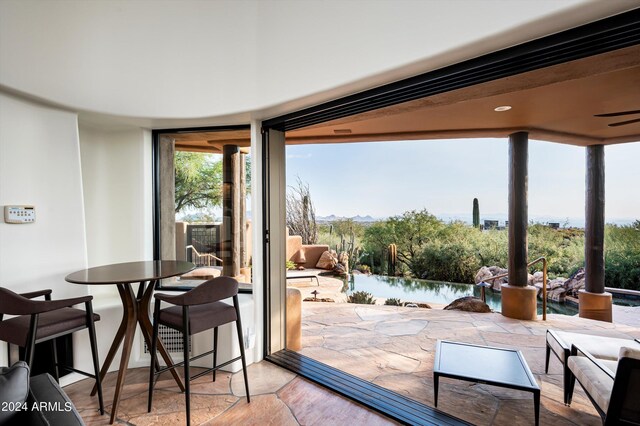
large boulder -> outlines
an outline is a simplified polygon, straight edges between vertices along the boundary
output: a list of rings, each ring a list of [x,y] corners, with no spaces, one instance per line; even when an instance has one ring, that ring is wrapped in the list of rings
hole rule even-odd
[[[492,289],[496,291],[501,291],[501,285],[508,282],[508,278],[507,276],[494,280],[490,278],[507,273],[507,269],[502,268],[497,266],[492,266],[488,267],[484,266],[476,273],[475,280],[476,284],[484,281],[490,284]]]
[[[335,252],[330,251],[326,250],[328,251],[323,252],[321,256],[316,265],[316,268],[320,269],[331,270],[335,267],[338,262]]]
[[[345,276],[347,275],[347,270],[344,264],[340,263],[338,263],[334,266],[333,271],[334,275]]]
[[[585,288],[585,273],[584,268],[580,268],[577,272],[570,277],[564,284],[567,294],[574,297],[578,297],[578,291]]]
[[[567,292],[566,288],[564,287],[565,279],[561,277],[547,282],[547,299],[556,302],[564,302]]]
[[[547,299],[558,302],[564,302],[567,292],[564,286],[566,279],[561,277],[550,280],[547,281]],[[538,297],[542,298],[543,293],[542,292],[543,283],[542,280],[538,281],[534,281],[534,285],[538,290]]]
[[[469,312],[473,312],[486,313],[491,312],[490,307],[484,302],[480,299],[472,296],[468,296],[457,299],[445,307],[444,310],[457,310]]]
[[[540,283],[541,284],[543,280],[543,275],[544,275],[542,271],[537,271],[533,274],[533,278],[534,284]]]
[[[480,268],[480,269],[476,274],[474,280],[476,284],[485,281],[493,276],[491,272],[488,267],[484,266]]]

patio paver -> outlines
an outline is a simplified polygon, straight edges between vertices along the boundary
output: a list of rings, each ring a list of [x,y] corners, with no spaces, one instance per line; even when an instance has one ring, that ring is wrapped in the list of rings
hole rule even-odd
[[[560,362],[552,356],[548,375],[544,373],[545,333],[548,328],[625,338],[640,338],[640,308],[625,308],[621,314],[618,306],[614,312],[614,319],[619,318],[621,323],[608,323],[549,313],[547,321],[524,321],[507,318],[498,313],[475,313],[389,306],[336,303],[303,302],[302,348],[300,353],[433,407],[433,360],[437,338],[521,350],[541,388],[541,425],[601,425],[601,419],[578,384],[571,407],[566,407],[562,402],[562,368]],[[438,409],[477,425],[508,425],[533,424],[533,403],[529,393],[441,378]]]

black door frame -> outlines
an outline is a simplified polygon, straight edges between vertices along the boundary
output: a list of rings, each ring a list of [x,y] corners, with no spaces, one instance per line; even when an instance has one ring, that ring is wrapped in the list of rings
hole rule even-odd
[[[161,191],[160,182],[160,148],[159,150],[160,139],[163,134],[209,132],[219,132],[237,130],[250,130],[251,126],[247,125],[211,126],[183,128],[152,129],[152,217],[153,255],[153,260],[160,260],[160,217],[161,213],[160,208]],[[188,291],[187,287],[163,287],[163,290]],[[252,293],[252,290],[240,289],[239,293]]]

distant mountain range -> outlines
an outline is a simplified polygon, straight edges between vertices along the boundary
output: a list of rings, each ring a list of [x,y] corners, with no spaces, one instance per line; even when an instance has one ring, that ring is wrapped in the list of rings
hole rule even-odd
[[[529,222],[540,223],[559,223],[561,227],[572,227],[583,228],[585,223],[584,218],[549,216],[540,216],[534,215],[529,217]],[[364,223],[370,223],[384,220],[388,217],[372,217],[371,215],[361,216],[360,215],[349,217],[332,215],[326,216],[316,216],[316,221],[320,223],[326,223],[341,220],[350,219],[355,222]],[[445,222],[460,221],[470,224],[472,223],[472,218],[471,214],[464,214],[446,213],[436,215],[437,218]],[[507,219],[508,221],[508,215],[503,213],[496,213],[494,214],[481,215],[481,224],[486,220],[497,220],[500,226],[504,226]],[[618,225],[629,225],[633,223],[635,219],[625,218],[612,218],[605,222]]]
[[[316,216],[316,222],[332,222],[338,220],[343,220],[350,219],[355,222],[359,222],[363,223],[380,221],[386,219],[385,217],[379,218],[375,218],[369,215],[365,216],[361,216],[359,215],[351,217],[337,216],[333,214],[329,216]]]

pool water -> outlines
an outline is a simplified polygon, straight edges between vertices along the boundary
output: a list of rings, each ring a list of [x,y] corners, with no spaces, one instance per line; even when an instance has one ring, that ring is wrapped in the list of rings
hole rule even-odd
[[[385,298],[397,298],[404,302],[415,302],[447,304],[461,297],[470,296],[480,297],[480,288],[470,284],[463,284],[433,281],[410,278],[379,276],[381,275],[364,275],[352,274],[345,282],[344,291],[348,294],[358,291],[365,291],[371,293],[374,297]],[[547,301],[547,313],[554,313],[568,315],[578,315],[578,308],[571,305],[549,301]],[[486,302],[493,311],[501,312],[501,294],[488,289],[486,293]],[[538,299],[538,314],[542,314],[542,301]]]

